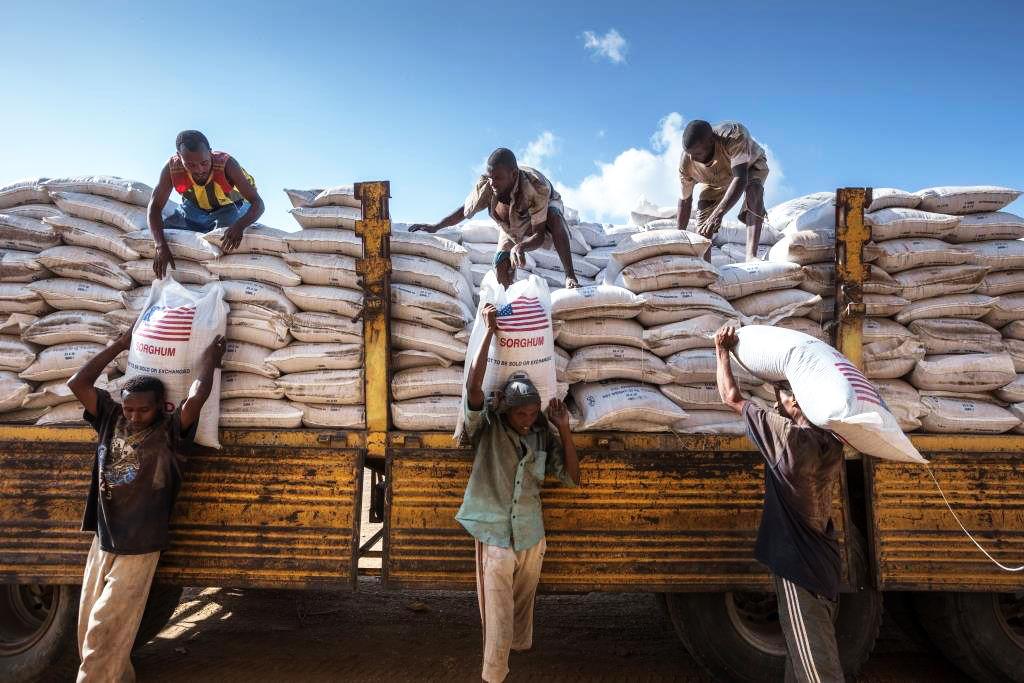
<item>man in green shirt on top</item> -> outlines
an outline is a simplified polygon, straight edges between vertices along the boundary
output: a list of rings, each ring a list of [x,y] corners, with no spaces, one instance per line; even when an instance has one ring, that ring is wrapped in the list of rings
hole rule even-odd
[[[484,637],[482,678],[489,683],[502,682],[508,673],[509,650],[528,650],[532,645],[534,600],[546,547],[539,490],[549,472],[569,487],[580,483],[579,467],[569,425],[568,412],[561,400],[551,399],[546,417],[542,414],[540,394],[525,372],[511,376],[494,405],[487,406],[482,388],[491,342],[497,327],[497,309],[489,304],[482,309],[488,331],[470,368],[466,386],[464,431],[472,440],[475,452],[474,465],[457,519],[476,540],[476,580]],[[553,422],[559,431],[556,436],[547,420]]]

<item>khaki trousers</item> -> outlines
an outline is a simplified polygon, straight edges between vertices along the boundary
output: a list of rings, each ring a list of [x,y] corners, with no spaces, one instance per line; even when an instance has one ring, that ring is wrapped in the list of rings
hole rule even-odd
[[[511,649],[526,650],[532,646],[534,601],[546,547],[544,538],[538,544],[517,553],[513,548],[505,548],[476,542],[476,574],[478,601],[480,607],[484,645],[482,678],[489,683],[500,683],[508,674],[508,658]]]
[[[81,661],[77,682],[117,683],[135,681],[134,671],[130,661],[130,655],[142,617],[160,553],[155,552],[139,555],[118,555],[100,550],[98,537],[94,537],[88,556],[83,579],[78,622],[78,644]]]

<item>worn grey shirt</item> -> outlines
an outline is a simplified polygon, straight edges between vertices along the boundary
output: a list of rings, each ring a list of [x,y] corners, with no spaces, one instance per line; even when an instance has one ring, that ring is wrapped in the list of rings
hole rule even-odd
[[[572,487],[576,485],[566,472],[561,444],[557,436],[545,422],[536,426],[525,436],[519,434],[508,425],[504,417],[486,407],[482,410],[472,410],[464,403],[465,429],[475,445],[474,464],[462,505],[455,517],[469,533],[480,542],[505,548],[512,547],[517,552],[530,548],[544,538],[544,532],[540,492],[546,474],[554,474],[564,485]]]
[[[747,427],[754,435],[758,446],[770,467],[776,474],[787,503],[815,530],[824,533],[830,520],[835,482],[839,479],[844,461],[842,445],[837,439],[826,431],[813,426],[802,427],[792,420],[747,401],[743,414]]]

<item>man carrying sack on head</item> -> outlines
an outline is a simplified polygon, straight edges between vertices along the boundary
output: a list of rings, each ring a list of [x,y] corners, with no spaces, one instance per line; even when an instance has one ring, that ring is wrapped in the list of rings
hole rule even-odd
[[[552,397],[544,414],[540,392],[526,373],[511,374],[495,402],[489,405],[482,387],[492,340],[498,329],[496,307],[488,303],[481,309],[488,330],[467,375],[464,400],[465,431],[474,447],[474,464],[456,520],[475,538],[477,591],[483,630],[484,651],[481,677],[489,683],[501,683],[508,673],[509,651],[524,651],[532,648],[534,602],[546,547],[540,492],[547,474],[555,475],[563,485],[574,487],[580,483],[579,466],[569,424],[569,412],[561,401]]]
[[[734,328],[726,326],[716,333],[717,385],[723,403],[742,415],[749,437],[766,460],[764,508],[755,546],[755,558],[771,570],[778,602],[778,611],[787,647],[785,680],[815,683],[844,681],[833,622],[841,577],[840,549],[831,514],[833,494],[844,464],[842,444],[831,434],[808,421],[788,384],[776,386],[777,412],[769,411],[743,397],[730,368],[730,352],[739,342]]]

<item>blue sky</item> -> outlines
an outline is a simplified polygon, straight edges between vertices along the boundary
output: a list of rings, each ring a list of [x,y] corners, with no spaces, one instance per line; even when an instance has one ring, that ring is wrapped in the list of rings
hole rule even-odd
[[[439,3],[234,3],[173,8],[155,3],[5,1],[4,10],[1,184],[26,176],[110,173],[154,183],[180,128],[199,128],[252,172],[268,206],[265,224],[294,229],[282,187],[315,187],[369,179],[392,180],[392,216],[399,220],[437,220],[461,203],[488,152],[506,145],[548,172],[586,217],[622,222],[641,194],[660,204],[675,202],[679,130],[691,118],[740,120],[772,151],[769,202],[843,185],[892,186],[912,190],[943,184],[998,184],[1024,189],[1024,49],[1020,48],[1024,2],[731,2],[604,3],[600,2]],[[1024,214],[1021,199],[1010,209]]]

